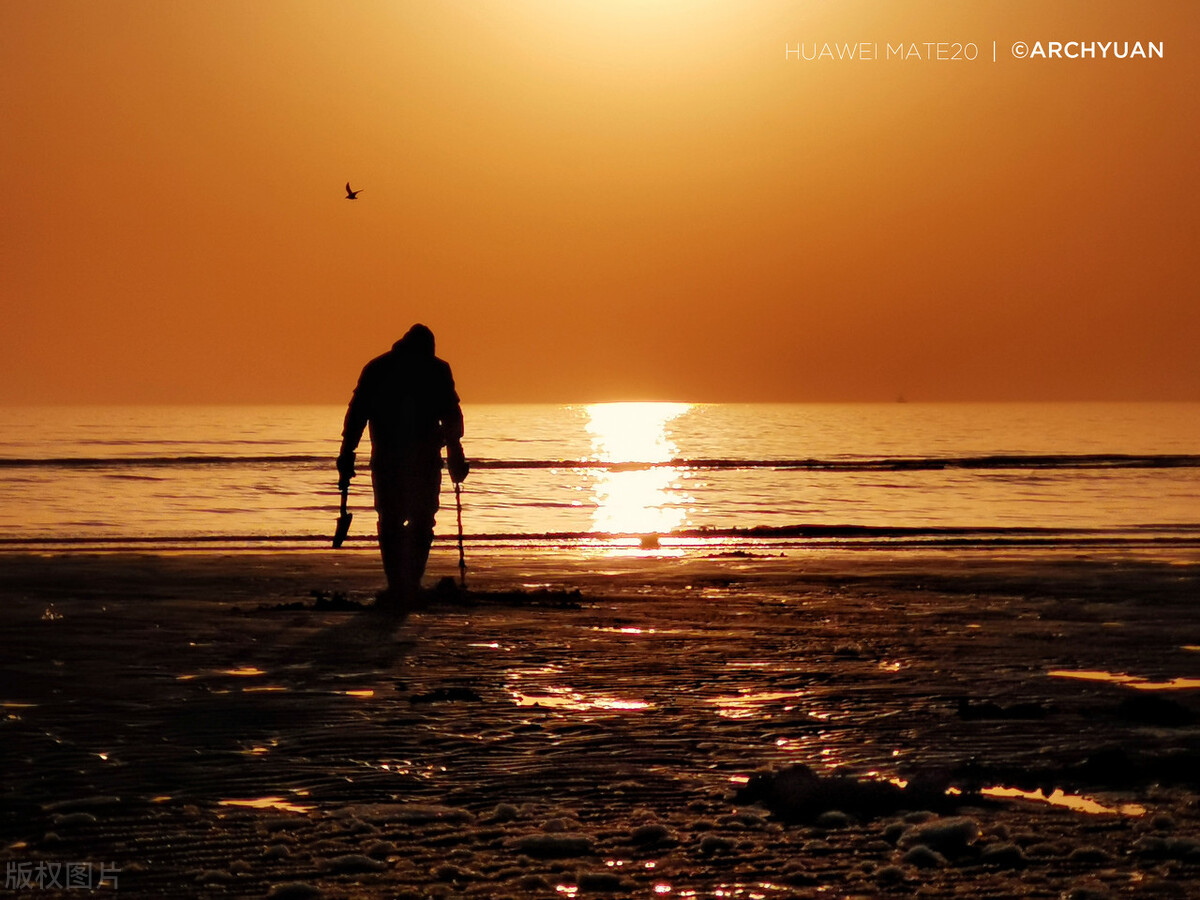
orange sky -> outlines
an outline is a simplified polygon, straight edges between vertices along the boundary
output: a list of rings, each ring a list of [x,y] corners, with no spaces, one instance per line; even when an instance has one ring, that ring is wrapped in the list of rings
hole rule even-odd
[[[712,400],[1200,399],[1199,168],[1200,19],[1193,0],[968,0],[503,0],[325,0],[7,1],[0,5],[0,169],[8,177],[0,229],[0,402],[344,402],[362,364],[418,320],[431,325],[468,401],[646,399]],[[788,61],[785,44],[975,42],[978,61]],[[1013,60],[1013,41],[1163,41],[1165,60]],[[364,191],[355,203],[342,198],[346,179]]]

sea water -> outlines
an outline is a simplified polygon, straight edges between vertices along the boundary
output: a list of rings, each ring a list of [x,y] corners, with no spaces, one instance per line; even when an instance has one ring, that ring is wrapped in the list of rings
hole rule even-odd
[[[1192,543],[1200,541],[1200,404],[617,404],[467,406],[465,447],[473,469],[461,496],[467,539],[503,542],[652,540],[733,541],[1082,539]],[[329,406],[172,407],[17,407],[0,409],[0,547],[12,549],[53,545],[129,546],[327,547],[337,514],[336,458],[344,408]],[[349,503],[356,516],[350,544],[373,539],[368,440],[365,436]],[[456,534],[455,496],[446,477],[437,529],[441,536]]]

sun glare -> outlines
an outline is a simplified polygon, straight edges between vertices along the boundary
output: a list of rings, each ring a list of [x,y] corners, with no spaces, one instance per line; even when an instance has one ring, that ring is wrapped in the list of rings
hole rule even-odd
[[[620,402],[589,405],[587,430],[592,437],[594,458],[605,462],[626,463],[654,463],[670,461],[676,449],[667,436],[665,425],[691,408],[688,404],[666,403]]]
[[[596,506],[593,525],[597,531],[613,533],[661,534],[686,524],[688,498],[680,486],[682,471],[674,466],[654,465],[630,471],[598,470],[593,490]],[[587,406],[588,429],[593,444],[593,458],[601,462],[633,464],[658,464],[670,462],[679,451],[667,433],[667,425],[691,409],[690,405],[677,403],[608,403]]]

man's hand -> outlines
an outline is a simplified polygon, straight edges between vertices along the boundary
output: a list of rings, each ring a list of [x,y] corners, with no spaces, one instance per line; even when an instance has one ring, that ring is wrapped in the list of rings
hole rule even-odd
[[[355,467],[355,453],[352,451],[345,451],[338,456],[336,464],[339,475],[338,486],[339,491],[345,491],[349,489],[350,481],[356,474]]]
[[[470,468],[460,444],[452,444],[447,447],[447,467],[453,484],[459,484],[463,482],[469,473]]]

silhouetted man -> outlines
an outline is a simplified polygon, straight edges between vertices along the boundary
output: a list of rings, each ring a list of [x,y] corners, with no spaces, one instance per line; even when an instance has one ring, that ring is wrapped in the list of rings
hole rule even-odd
[[[435,515],[438,509],[442,467],[441,448],[447,447],[447,466],[454,484],[461,483],[470,471],[462,449],[463,417],[449,364],[435,356],[434,334],[425,325],[415,324],[388,352],[369,362],[363,369],[347,411],[338,459],[339,489],[344,489],[355,474],[355,453],[365,426],[369,423],[372,449],[371,468],[381,554],[388,587],[379,600],[380,607],[406,613],[415,603],[433,539]]]

